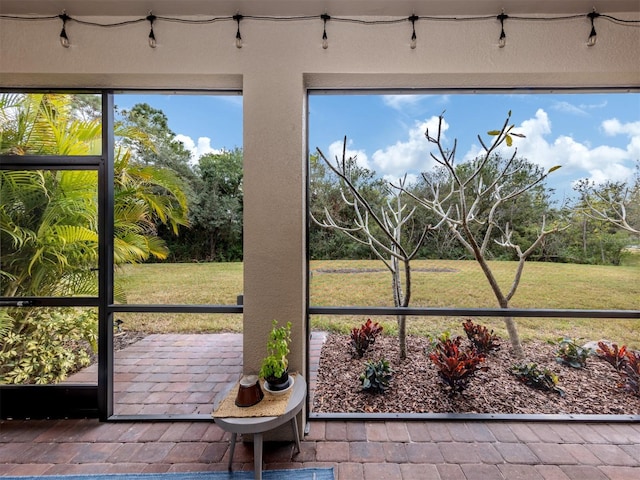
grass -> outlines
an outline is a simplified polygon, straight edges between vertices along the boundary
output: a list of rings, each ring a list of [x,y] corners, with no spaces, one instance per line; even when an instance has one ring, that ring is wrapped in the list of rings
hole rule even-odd
[[[511,303],[513,308],[636,310],[640,309],[640,254],[629,257],[623,266],[593,266],[568,264],[528,263],[525,267],[520,286]],[[205,263],[201,264],[164,264],[128,265],[116,274],[116,281],[126,290],[128,303],[235,304],[237,295],[242,293],[242,263]],[[313,261],[311,265],[311,305],[392,306],[390,275],[378,261]],[[472,261],[421,260],[414,262],[412,306],[496,308],[497,303],[479,267]],[[640,348],[640,320],[602,319],[570,319],[516,318],[523,341],[534,339],[556,339],[563,336],[580,339],[597,340],[604,338],[635,348]],[[130,314],[119,314],[127,329],[158,332],[201,332],[242,331],[241,315]],[[437,334],[447,330],[456,335],[463,335],[460,317],[408,317],[408,333],[419,335]],[[362,323],[366,319],[346,316],[314,316],[311,320],[313,328],[346,333]],[[491,266],[503,289],[509,289],[515,270],[516,262],[492,262]],[[482,323],[506,339],[502,318],[478,318],[475,323]],[[397,331],[395,317],[375,317],[389,335]]]

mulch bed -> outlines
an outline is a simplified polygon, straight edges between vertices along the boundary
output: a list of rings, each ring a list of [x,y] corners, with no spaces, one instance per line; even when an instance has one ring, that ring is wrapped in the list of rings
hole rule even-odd
[[[554,354],[556,346],[543,342],[531,342],[523,345],[527,362],[533,362],[554,372],[559,378],[559,385],[567,392],[563,398],[559,394],[534,389],[520,382],[509,370],[517,361],[511,356],[508,341],[503,340],[501,349],[488,354],[485,364],[490,370],[478,372],[472,379],[463,394],[450,395],[439,378],[436,368],[424,352],[430,343],[423,337],[407,336],[407,358],[400,362],[397,337],[379,336],[362,359],[353,358],[349,346],[349,335],[328,334],[321,352],[317,386],[314,396],[313,413],[476,413],[499,414],[640,414],[640,399],[616,386],[620,378],[609,364],[595,357],[588,358],[586,369],[577,369],[557,363]],[[366,360],[378,360],[383,357],[389,360],[394,373],[391,388],[383,394],[375,394],[362,391],[360,378]]]

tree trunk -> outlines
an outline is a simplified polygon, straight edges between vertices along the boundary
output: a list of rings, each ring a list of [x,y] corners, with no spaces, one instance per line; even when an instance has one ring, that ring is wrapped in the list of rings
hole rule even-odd
[[[508,332],[511,343],[513,353],[517,358],[522,359],[524,358],[524,353],[519,336],[515,322],[513,317],[504,317],[504,321]]]

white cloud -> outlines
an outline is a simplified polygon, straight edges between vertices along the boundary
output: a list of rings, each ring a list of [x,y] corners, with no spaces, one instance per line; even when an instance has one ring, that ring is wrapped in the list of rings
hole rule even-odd
[[[583,105],[579,107],[565,101],[560,102],[553,103],[552,109],[565,113],[575,114],[576,115],[583,116],[588,115]]]
[[[398,95],[383,95],[382,98],[384,104],[389,107],[399,111],[404,111],[408,110],[410,111],[417,107],[425,100],[435,98],[438,104],[446,104],[449,100],[449,95],[427,95],[405,94],[400,94]]]
[[[589,144],[579,142],[567,135],[561,135],[552,139],[552,124],[545,110],[538,109],[534,117],[524,121],[514,131],[524,134],[525,138],[514,138],[513,146],[517,148],[517,155],[541,166],[546,170],[558,164],[562,167],[558,174],[572,176],[576,178],[588,178],[598,183],[606,181],[624,181],[629,179],[633,172],[632,162],[640,157],[640,122],[620,123],[617,119],[607,120],[602,123],[602,130],[609,135],[628,135],[629,142],[626,148],[601,145],[593,147]],[[463,159],[470,160],[483,152],[478,145],[473,145]],[[499,150],[504,156],[513,154],[513,148],[503,146]],[[553,181],[553,175],[549,179]]]
[[[199,137],[196,144],[192,138],[186,135],[178,134],[173,138],[177,141],[182,142],[185,148],[186,149],[191,152],[191,162],[196,163],[202,155],[210,153],[222,153],[222,149],[216,149],[211,146],[211,139],[208,137]]]
[[[615,118],[603,121],[602,123],[602,129],[606,135],[613,136],[623,134],[628,135],[633,138],[635,136],[640,136],[640,121],[622,124],[618,119]]]
[[[596,146],[592,148],[589,144],[581,143],[569,136],[561,135],[554,140],[549,138],[552,132],[552,125],[545,111],[539,108],[534,118],[524,121],[517,130],[527,136],[523,139],[515,139],[514,144],[518,149],[518,155],[523,157],[548,169],[556,165],[562,165],[562,173],[589,178],[599,183],[608,180],[615,181],[628,179],[633,169],[630,162],[636,159],[640,150],[640,122],[622,124],[615,119],[603,122],[602,129],[610,135],[625,134],[631,137],[626,149],[605,145]]]
[[[373,167],[378,174],[386,178],[392,178],[396,180],[406,173],[415,173],[430,170],[433,164],[429,154],[433,146],[425,139],[425,133],[427,129],[434,135],[438,127],[439,117],[433,116],[427,120],[415,123],[408,133],[408,139],[398,142],[383,149],[379,149],[372,155]],[[450,127],[444,119],[442,125],[442,133]]]

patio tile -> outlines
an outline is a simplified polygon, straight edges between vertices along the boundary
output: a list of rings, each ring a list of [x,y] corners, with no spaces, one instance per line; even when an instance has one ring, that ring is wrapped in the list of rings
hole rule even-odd
[[[400,464],[400,471],[402,476],[402,480],[439,480],[442,478],[435,465],[427,464]]]
[[[437,445],[430,443],[413,443],[406,445],[407,456],[410,463],[444,463],[444,459]]]
[[[562,470],[559,466],[551,465],[536,465],[535,468],[540,474],[544,480],[572,480]]]
[[[347,440],[347,429],[346,422],[340,421],[331,421],[326,424],[325,431],[325,439],[328,441],[343,441]]]
[[[384,442],[389,440],[387,432],[387,428],[385,422],[366,422],[365,427],[367,436],[367,440],[371,442]]]
[[[567,466],[562,466],[560,467],[567,476],[572,479],[581,480],[608,480],[606,475],[601,471],[598,468],[591,466],[569,465]]]
[[[377,463],[373,464],[364,464],[364,480],[396,480],[402,477],[399,465],[387,463]]]
[[[480,459],[472,444],[461,442],[448,442],[444,443],[440,443],[438,446],[443,456],[446,463],[453,463],[457,464],[468,463],[480,463]]]
[[[536,456],[526,445],[515,443],[499,443],[495,445],[497,450],[507,463],[522,464],[535,464],[540,463],[539,459]]]
[[[317,447],[316,459],[320,462],[345,462],[349,460],[349,442],[327,442],[325,443],[318,443],[316,449]]]
[[[568,450],[564,444],[538,443],[531,443],[527,445],[536,456],[537,456],[541,463],[547,464],[564,465],[577,464],[578,462],[571,454],[569,448]]]
[[[347,441],[365,441],[367,438],[365,423],[360,421],[356,422],[346,422],[347,432]]]
[[[405,443],[386,442],[382,444],[384,453],[384,457],[387,462],[394,463],[408,463],[408,458],[405,446]]]
[[[364,469],[362,464],[358,463],[341,463],[338,468],[337,473],[337,480],[364,480]]]
[[[618,466],[634,466],[638,465],[638,462],[628,454],[618,445],[608,445],[598,444],[596,445],[588,445],[587,448],[597,457],[602,460],[603,464]]]
[[[374,442],[349,442],[349,460],[353,462],[365,463],[370,462],[379,462],[385,459],[385,454],[382,443]]]
[[[530,465],[522,465],[505,464],[497,466],[504,478],[510,480],[544,480],[544,478],[534,466]]]
[[[502,475],[499,469],[495,465],[473,464],[465,464],[460,466],[467,480],[496,480],[505,478],[509,478]]]
[[[388,439],[393,442],[409,442],[410,438],[408,430],[405,422],[386,421],[385,424],[387,432]]]
[[[602,472],[607,476],[609,480],[628,480],[633,479],[640,478],[640,467],[630,467],[608,466],[600,466],[599,469]]]
[[[436,467],[441,479],[444,480],[466,480],[466,476],[459,465],[447,464],[437,464]]]

